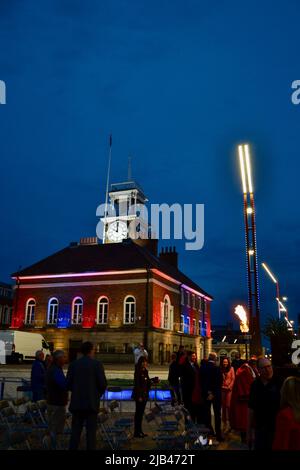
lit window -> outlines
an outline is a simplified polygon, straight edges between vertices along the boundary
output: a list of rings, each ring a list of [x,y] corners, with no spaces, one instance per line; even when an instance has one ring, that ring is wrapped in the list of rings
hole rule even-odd
[[[190,317],[187,317],[186,322],[186,327],[185,331],[186,330],[185,332],[188,334],[190,334]]]
[[[180,332],[181,331],[183,334],[184,332],[184,315],[181,315]]]
[[[82,323],[83,311],[83,300],[80,298],[78,297],[73,300],[72,309],[72,324],[76,325],[80,325]]]
[[[11,324],[12,308],[6,305],[1,306],[0,304],[0,324],[5,325],[9,325]]]
[[[59,303],[57,299],[55,298],[53,298],[49,300],[48,307],[48,317],[47,315],[48,320],[48,324],[55,324],[57,323],[58,313]]]
[[[133,324],[135,323],[136,311],[136,301],[134,297],[132,296],[127,296],[124,301],[124,324]]]
[[[34,299],[29,299],[26,304],[25,315],[25,324],[29,325],[34,323],[36,303]]]
[[[168,295],[166,295],[163,302],[161,302],[161,328],[171,330],[173,329],[173,319],[174,309],[172,305],[171,304],[170,299]]]
[[[97,323],[100,324],[107,324],[108,320],[108,300],[106,297],[102,297],[98,300],[97,319]]]
[[[167,298],[165,298],[163,306],[163,327],[164,329],[168,329],[169,323],[169,303]]]
[[[199,335],[202,336],[202,322],[200,319],[198,325],[199,323]]]

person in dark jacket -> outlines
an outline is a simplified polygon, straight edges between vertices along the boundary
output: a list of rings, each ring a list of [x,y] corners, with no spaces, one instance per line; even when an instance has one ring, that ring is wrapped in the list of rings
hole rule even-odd
[[[222,394],[222,388],[223,378],[221,370],[217,365],[217,353],[210,353],[206,364],[202,365],[200,369],[200,373],[202,388],[202,394],[204,402],[205,414],[205,424],[211,431],[213,435],[215,434],[218,441],[220,442],[224,440],[221,431],[221,416]],[[214,432],[211,421],[211,406],[213,406],[215,421],[215,432]]]
[[[181,368],[181,374],[180,381],[181,383],[182,397],[185,408],[188,410],[193,421],[199,424],[203,424],[204,420],[203,411],[203,404],[201,388],[200,373],[200,369],[197,362],[197,357],[196,353],[192,351],[187,351],[187,357],[185,362]]]
[[[180,375],[179,370],[179,366],[177,361],[177,357],[176,353],[173,353],[171,358],[171,362],[169,366],[168,381],[171,388],[172,401],[172,405],[173,407],[176,401],[179,404],[181,404],[180,383],[179,379]]]
[[[233,361],[232,359],[232,364],[231,364],[235,372],[242,366],[245,361],[241,359],[240,353],[238,352],[236,352]]]
[[[250,394],[248,404],[248,421],[247,440],[250,449],[253,445],[255,450],[272,450],[272,445],[275,432],[276,422],[276,416],[280,409],[280,392],[282,381],[280,377],[275,377],[271,361],[263,356],[257,359],[257,365],[259,376],[251,383]]]
[[[58,350],[53,353],[53,358],[52,363],[49,367],[46,374],[47,413],[48,422],[51,439],[52,448],[56,449],[57,438],[58,434],[62,434],[64,430],[66,415],[66,407],[68,400],[67,382],[63,371],[63,367],[65,363],[65,354],[63,350]]]
[[[32,365],[31,374],[32,401],[35,402],[45,399],[46,386],[45,381],[46,383],[46,370],[44,362],[44,354],[42,350],[37,350],[35,356],[35,360]]]
[[[135,367],[134,380],[134,386],[133,390],[132,397],[135,401],[136,405],[136,409],[134,419],[134,437],[141,438],[148,436],[142,432],[142,422],[145,409],[149,396],[149,392],[151,385],[154,381],[158,382],[158,378],[150,379],[149,374],[147,368],[147,363],[146,358],[142,356],[139,359]]]
[[[67,388],[72,392],[69,409],[72,414],[72,427],[70,445],[70,450],[77,450],[79,445],[84,422],[86,426],[87,450],[94,450],[96,446],[97,419],[100,403],[100,399],[107,387],[107,383],[103,367],[101,363],[93,358],[94,354],[94,348],[92,342],[83,342],[81,349],[82,357],[76,360],[69,365],[67,376]]]

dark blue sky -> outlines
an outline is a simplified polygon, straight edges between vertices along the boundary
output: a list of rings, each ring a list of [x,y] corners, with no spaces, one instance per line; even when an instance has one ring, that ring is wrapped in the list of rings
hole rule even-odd
[[[143,187],[151,202],[205,203],[205,247],[199,252],[185,252],[183,243],[177,243],[181,268],[215,297],[212,321],[219,323],[232,319],[232,306],[247,299],[241,186],[235,148],[238,142],[246,140],[252,143],[257,213],[258,261],[267,261],[280,279],[282,294],[287,295],[290,315],[295,319],[300,310],[298,281],[300,254],[298,249],[300,238],[299,171],[300,107],[291,103],[291,82],[300,78],[299,47],[299,21],[300,5],[298,1],[235,1],[161,0],[157,1],[117,0],[50,0],[0,0],[0,79],[5,80],[7,88],[7,104],[0,107],[0,225],[0,278],[5,281],[20,264],[24,267],[84,236],[94,235],[97,221],[95,214],[96,206],[104,201],[108,135],[113,132],[112,180],[117,181],[126,178],[128,153],[133,154],[133,175]],[[275,287],[260,271],[262,315],[276,314]]]

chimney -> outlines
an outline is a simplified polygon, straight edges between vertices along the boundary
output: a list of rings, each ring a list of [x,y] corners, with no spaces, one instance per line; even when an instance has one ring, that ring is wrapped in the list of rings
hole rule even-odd
[[[160,260],[175,267],[176,268],[178,268],[178,254],[175,248],[176,247],[167,247],[164,249],[163,247],[159,255]]]

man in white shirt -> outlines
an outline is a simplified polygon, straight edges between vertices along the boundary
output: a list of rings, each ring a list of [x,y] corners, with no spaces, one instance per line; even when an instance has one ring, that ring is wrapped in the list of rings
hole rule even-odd
[[[140,357],[146,357],[144,358],[148,359],[148,352],[145,350],[144,345],[143,343],[140,343],[138,347],[135,348],[133,352],[135,361],[135,363],[136,365]]]

